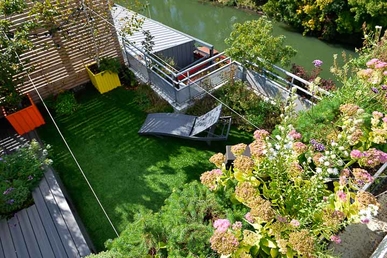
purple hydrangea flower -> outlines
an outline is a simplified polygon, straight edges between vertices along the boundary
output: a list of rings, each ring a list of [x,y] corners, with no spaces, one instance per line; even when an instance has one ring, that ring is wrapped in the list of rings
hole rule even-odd
[[[376,87],[372,87],[371,89],[374,93],[378,94],[376,93],[379,93],[379,91]]]
[[[321,67],[323,63],[323,61],[317,59],[312,62],[313,63],[315,67]]]
[[[310,142],[316,151],[320,151],[320,152],[325,150],[325,146],[321,143],[317,142],[315,139],[311,139]]]

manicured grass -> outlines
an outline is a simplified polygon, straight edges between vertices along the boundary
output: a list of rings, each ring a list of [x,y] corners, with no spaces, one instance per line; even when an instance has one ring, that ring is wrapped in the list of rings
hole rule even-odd
[[[199,180],[200,174],[215,167],[207,160],[216,152],[225,152],[225,145],[251,141],[251,135],[232,130],[228,142],[213,142],[210,147],[204,142],[198,142],[167,137],[163,138],[138,136],[137,132],[145,119],[146,115],[134,100],[136,92],[125,89],[121,87],[102,95],[90,86],[76,95],[81,107],[73,115],[55,119],[78,161],[116,228],[120,231],[124,229],[127,222],[132,220],[134,214],[142,207],[156,211],[163,205],[164,199],[169,196],[173,189],[193,180]],[[116,237],[112,229],[84,179],[50,119],[46,116],[47,124],[39,128],[38,132],[43,141],[53,145],[53,153],[54,167],[60,176],[94,244],[98,251],[104,249],[104,243],[107,239]]]

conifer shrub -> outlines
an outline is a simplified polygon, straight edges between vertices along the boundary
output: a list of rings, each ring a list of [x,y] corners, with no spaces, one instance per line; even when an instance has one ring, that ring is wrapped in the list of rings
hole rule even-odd
[[[212,222],[218,218],[225,217],[228,209],[219,204],[216,199],[216,195],[212,193],[197,181],[187,184],[181,189],[176,190],[166,199],[165,204],[157,214],[149,210],[143,210],[136,214],[133,222],[128,224],[126,228],[117,239],[110,240],[105,244],[109,250],[124,255],[124,257],[145,257],[148,255],[151,257],[217,257],[215,253],[210,247],[209,239],[213,232]]]

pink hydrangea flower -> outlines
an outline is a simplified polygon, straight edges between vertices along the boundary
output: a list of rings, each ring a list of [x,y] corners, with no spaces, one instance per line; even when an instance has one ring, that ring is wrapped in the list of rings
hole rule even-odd
[[[265,130],[261,129],[260,130],[256,130],[254,133],[254,138],[257,140],[264,140],[268,135],[269,137],[269,132]]]
[[[379,159],[380,163],[384,164],[385,163],[387,162],[387,153],[384,152],[379,150]]]
[[[347,196],[345,192],[342,190],[340,190],[336,192],[337,195],[341,201],[346,201]]]
[[[246,220],[250,223],[254,223],[255,222],[254,218],[249,211],[248,213],[246,213],[244,217],[245,217]]]
[[[341,242],[341,238],[337,235],[332,235],[330,239],[332,241],[337,244],[340,244]]]
[[[370,67],[376,64],[379,60],[380,59],[374,58],[370,60],[366,63],[367,68],[368,67]]]
[[[290,223],[291,225],[295,227],[299,227],[300,226],[300,222],[298,220],[294,219],[292,219]]]
[[[372,113],[373,117],[378,118],[382,118],[383,117],[383,113],[382,113],[378,111],[373,111]]]
[[[385,62],[380,61],[375,64],[375,68],[378,69],[383,68],[387,66],[387,63]]]
[[[293,130],[290,131],[288,135],[294,139],[294,140],[298,140],[302,138],[302,135],[300,133],[293,129]]]
[[[359,159],[363,157],[364,157],[363,151],[362,153],[360,150],[355,150],[357,149],[353,150],[352,150],[350,154],[351,158],[354,159]]]
[[[218,231],[223,232],[227,231],[227,230],[230,226],[231,224],[229,220],[227,219],[217,219],[213,224],[214,228]]]

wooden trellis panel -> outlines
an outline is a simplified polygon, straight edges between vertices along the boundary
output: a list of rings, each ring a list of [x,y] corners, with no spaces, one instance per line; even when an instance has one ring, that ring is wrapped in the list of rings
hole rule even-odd
[[[100,57],[104,56],[117,57],[123,62],[122,50],[121,50],[110,12],[106,0],[93,0],[90,8],[85,8],[81,9],[81,1],[75,0],[69,0],[69,12],[72,13],[71,17],[61,23],[60,30],[51,35],[47,29],[41,28],[31,33],[31,38],[34,44],[34,48],[21,56],[26,69],[20,76],[24,78],[23,83],[19,85],[20,92],[25,93],[29,92],[34,100],[38,100],[35,88],[37,88],[43,97],[76,87],[90,81],[84,66],[94,61],[97,46]],[[19,14],[8,18],[13,22],[13,26],[18,26],[24,21],[31,18],[28,10],[23,14]],[[91,26],[95,27],[94,33],[97,45],[93,41]],[[27,70],[32,81],[27,77]],[[63,14],[67,11],[63,9]]]

